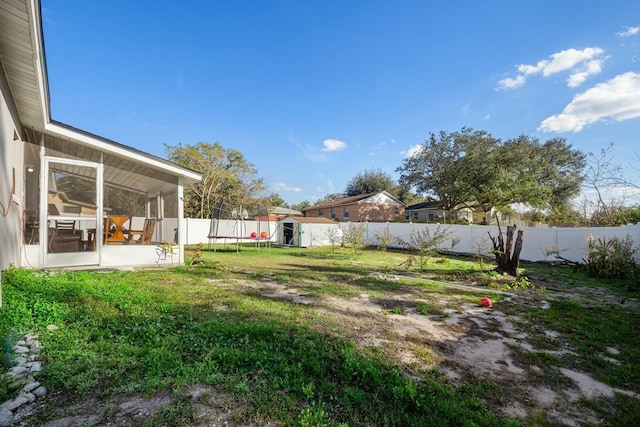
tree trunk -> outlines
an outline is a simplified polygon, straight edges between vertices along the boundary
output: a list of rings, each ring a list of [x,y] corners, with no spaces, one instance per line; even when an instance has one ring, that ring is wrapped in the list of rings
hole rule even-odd
[[[513,238],[517,227],[515,224],[507,227],[507,233],[506,244],[505,244],[502,230],[498,221],[499,234],[495,237],[491,236],[491,233],[488,231],[489,236],[492,241],[495,256],[497,264],[496,271],[500,273],[506,273],[512,276],[518,277],[519,260],[523,241],[523,230],[518,230],[514,245]]]

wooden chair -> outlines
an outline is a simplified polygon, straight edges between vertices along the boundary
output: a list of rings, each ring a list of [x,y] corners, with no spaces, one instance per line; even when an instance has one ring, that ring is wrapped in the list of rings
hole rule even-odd
[[[104,236],[104,243],[113,243],[111,242],[123,243],[126,241],[125,232],[123,227],[126,222],[129,221],[129,217],[122,215],[108,215],[105,221]]]
[[[145,219],[142,230],[129,230],[129,242],[133,241],[133,236],[140,236],[136,243],[139,244],[147,245],[151,244],[151,240],[156,227],[157,219],[152,218],[150,219]]]

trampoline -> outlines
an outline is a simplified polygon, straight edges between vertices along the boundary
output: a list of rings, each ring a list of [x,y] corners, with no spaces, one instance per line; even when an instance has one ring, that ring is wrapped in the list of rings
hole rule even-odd
[[[208,237],[210,246],[212,239],[214,243],[214,252],[217,249],[216,244],[220,239],[226,244],[226,240],[232,240],[236,242],[236,251],[239,251],[240,241],[254,241],[259,251],[261,243],[269,245],[272,237],[270,230],[270,222],[267,208],[263,206],[258,206],[254,220],[249,221],[249,227],[246,221],[250,218],[248,210],[241,205],[238,207],[232,207],[223,202],[218,202],[213,207],[211,211],[211,219]]]

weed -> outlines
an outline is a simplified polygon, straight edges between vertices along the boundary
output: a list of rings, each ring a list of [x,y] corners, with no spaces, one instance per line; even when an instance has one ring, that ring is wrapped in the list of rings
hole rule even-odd
[[[421,301],[416,303],[416,310],[419,314],[427,316],[431,315],[442,316],[446,313],[441,309],[441,308],[433,304]]]
[[[198,243],[195,248],[192,254],[191,260],[189,265],[192,266],[196,264],[201,264],[202,262],[202,253],[203,243]]]

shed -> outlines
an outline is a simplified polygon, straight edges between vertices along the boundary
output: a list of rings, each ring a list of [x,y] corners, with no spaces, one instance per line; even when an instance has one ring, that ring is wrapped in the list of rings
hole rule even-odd
[[[341,243],[342,239],[342,231],[337,222],[331,220],[323,217],[315,217],[311,218],[303,217],[286,217],[278,222],[278,234],[277,238],[278,244],[300,247],[326,246],[335,243]]]

